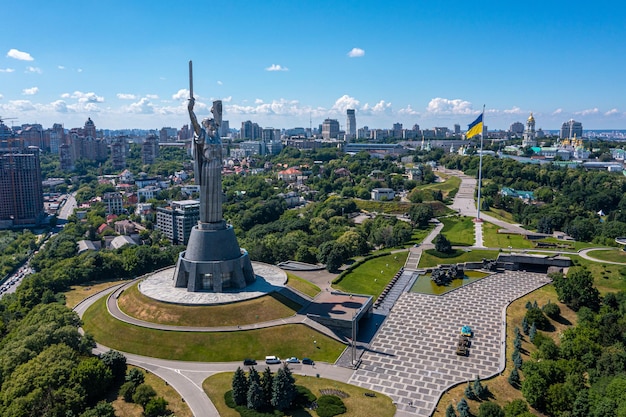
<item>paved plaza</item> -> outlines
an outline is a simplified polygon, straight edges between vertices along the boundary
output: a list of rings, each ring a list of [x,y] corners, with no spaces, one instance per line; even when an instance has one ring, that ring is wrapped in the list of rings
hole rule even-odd
[[[550,282],[546,275],[519,271],[507,271],[492,275],[441,296],[404,292],[397,302],[367,351],[361,357],[362,363],[350,379],[350,383],[389,395],[397,405],[399,414],[413,414],[421,416],[430,416],[434,410],[439,398],[449,387],[468,380],[473,380],[478,376],[483,380],[503,370],[505,357],[504,346],[504,308],[512,301]],[[468,357],[457,356],[455,350],[460,328],[464,325],[470,325],[474,332]]]

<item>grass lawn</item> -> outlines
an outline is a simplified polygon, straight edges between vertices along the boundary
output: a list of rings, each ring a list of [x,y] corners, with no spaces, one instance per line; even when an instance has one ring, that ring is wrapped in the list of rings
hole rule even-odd
[[[470,217],[465,217],[453,216],[451,217],[443,217],[439,219],[444,225],[442,232],[447,238],[453,246],[472,246],[475,242],[475,238],[474,223]]]
[[[322,291],[320,288],[314,284],[290,272],[286,272],[288,278],[287,285],[313,298]]]
[[[616,248],[611,250],[601,250],[591,251],[587,254],[592,257],[597,259],[606,261],[626,263],[626,251]]]
[[[409,291],[412,292],[434,295],[441,295],[463,286],[479,280],[489,275],[489,274],[479,271],[465,271],[465,278],[461,279],[454,279],[450,284],[439,286],[432,281],[430,274],[425,274],[419,276]]]
[[[559,341],[559,335],[564,329],[576,324],[576,314],[563,304],[559,303],[553,285],[547,285],[513,302],[507,309],[507,326],[506,333],[507,353],[506,368],[502,375],[481,382],[487,386],[494,397],[489,400],[495,402],[502,407],[513,400],[524,398],[520,390],[511,386],[507,380],[513,366],[511,355],[513,351],[514,330],[516,326],[522,328],[521,323],[526,311],[525,305],[529,300],[532,304],[535,300],[541,308],[550,301],[560,306],[562,319],[558,321],[550,320],[554,328],[551,332],[542,332],[552,338],[558,345]],[[455,407],[463,396],[466,384],[461,384],[446,392],[441,398],[433,415],[437,417],[444,417],[446,409],[450,403]],[[536,349],[527,336],[524,335],[521,352],[524,361],[530,360],[530,356]],[[472,415],[478,415],[478,409],[480,402],[466,399],[469,405]],[[520,371],[521,376],[523,380],[523,372]],[[534,410],[529,406],[529,410]]]
[[[493,217],[499,220],[504,221],[508,223],[515,224],[517,223],[514,219],[512,214],[502,209],[498,209],[491,207],[487,211],[481,210],[481,212],[484,212]]]
[[[359,417],[364,416],[391,417],[395,414],[396,408],[393,404],[391,398],[379,393],[375,393],[375,397],[367,397],[363,394],[371,391],[358,387],[329,379],[304,376],[293,374],[296,384],[307,388],[316,396],[320,396],[320,389],[334,389],[342,391],[350,396],[342,399],[347,409],[346,413],[340,415],[343,417]],[[231,389],[233,372],[215,374],[203,381],[203,389],[216,407],[221,417],[240,417],[238,412],[225,405],[224,394]],[[301,409],[284,415],[296,417],[319,416],[315,411]],[[259,367],[258,371],[262,373],[263,369]]]
[[[545,242],[554,243],[558,245],[565,245],[573,247],[572,249],[566,249],[564,250],[576,251],[592,247],[603,247],[604,245],[593,243],[574,241],[566,241],[559,239],[554,238],[550,237],[541,240],[541,242]]]
[[[498,251],[480,250],[465,251],[457,250],[452,254],[448,255],[440,253],[433,249],[428,249],[430,250],[423,251],[420,259],[419,266],[421,268],[434,267],[441,264],[447,264],[469,262],[477,262],[483,259],[496,259],[499,253]]]
[[[117,280],[112,281],[100,282],[87,283],[79,285],[71,286],[69,290],[63,293],[66,300],[66,304],[69,308],[73,308],[86,298],[103,290],[122,283],[124,281]]]
[[[205,306],[186,306],[160,302],[146,296],[140,292],[137,285],[134,285],[124,291],[118,299],[118,304],[121,310],[128,315],[149,322],[172,325],[204,327],[213,327],[239,325],[263,322],[293,316],[302,306],[276,293],[271,293],[255,299],[225,305]]]
[[[622,290],[626,290],[626,266],[606,264],[599,262],[590,261],[582,258],[576,255],[567,255],[571,258],[574,265],[583,266],[587,268],[591,273],[594,279],[594,284],[601,294],[604,294],[608,292],[614,292]]]
[[[429,184],[423,187],[419,187],[417,188],[428,190],[434,190],[432,191],[439,190],[443,192],[444,198],[451,192],[453,191],[457,192],[462,180],[458,177],[453,176],[449,176],[443,181]]]
[[[333,288],[349,293],[354,293],[370,295],[377,297],[380,295],[385,287],[404,264],[408,255],[408,251],[404,251],[383,256],[371,259],[360,264],[352,270],[347,272],[342,278],[340,282],[333,284]]]
[[[414,228],[413,231],[411,238],[407,246],[412,246],[415,244],[423,243],[422,242],[434,228],[436,226],[433,224],[429,224],[429,226],[423,229],[418,228]]]
[[[181,396],[172,387],[165,383],[165,381],[141,368],[138,368],[144,371],[145,379],[145,383],[152,386],[156,392],[158,397],[163,397],[168,403],[167,408],[172,411],[175,416],[180,417],[194,417],[187,404],[183,401]],[[117,417],[143,417],[143,409],[140,405],[132,403],[126,403],[121,396],[112,402]],[[136,368],[129,364],[128,369]]]
[[[238,361],[248,357],[261,359],[267,355],[276,355],[280,357],[309,357],[317,361],[334,362],[345,348],[343,344],[303,325],[294,324],[254,330],[231,332],[173,332],[144,328],[124,323],[113,318],[106,310],[106,297],[99,300],[85,312],[83,319],[85,331],[93,335],[95,340],[113,349],[158,358],[191,361],[216,362]],[[316,340],[316,345],[312,344]]]
[[[534,246],[532,242],[524,238],[523,236],[514,234],[502,234],[497,231],[501,228],[493,223],[483,222],[483,243],[486,247],[495,248],[501,248],[506,249],[510,246],[513,248],[533,248]]]

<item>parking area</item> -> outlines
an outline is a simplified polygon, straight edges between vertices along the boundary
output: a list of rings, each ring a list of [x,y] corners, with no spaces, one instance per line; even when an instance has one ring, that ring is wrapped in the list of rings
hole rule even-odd
[[[504,343],[504,308],[512,301],[550,282],[546,275],[519,271],[507,271],[503,273],[495,274],[441,296],[437,296],[414,293],[403,293],[393,308],[391,313],[363,356],[361,364],[348,382],[362,387],[387,394],[396,402],[399,411],[422,416],[431,415],[441,394],[451,386],[479,377],[486,378],[500,371],[505,360]],[[468,356],[457,356],[456,349],[460,330],[463,325],[470,325],[474,334]]]

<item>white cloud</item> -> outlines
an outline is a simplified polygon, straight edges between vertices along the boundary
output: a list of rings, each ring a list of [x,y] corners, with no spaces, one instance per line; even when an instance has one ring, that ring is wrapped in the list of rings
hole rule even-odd
[[[104,102],[104,98],[97,95],[93,92],[84,93],[80,91],[76,91],[71,94],[67,93],[63,93],[60,97],[66,99],[71,98],[76,99],[80,103],[100,103]]]
[[[515,106],[510,109],[507,109],[503,110],[503,113],[508,114],[521,114],[523,113],[521,109],[519,107]]]
[[[217,83],[219,85],[223,85],[222,81],[218,80]]]
[[[612,109],[604,113],[605,116],[611,116],[620,114],[619,110],[615,108]]]
[[[31,101],[27,100],[13,100],[9,102],[9,108],[13,109],[15,111],[31,111],[36,109],[36,108]]]
[[[36,73],[41,74],[42,72],[41,68],[29,66],[26,68],[26,72],[29,73]]]
[[[563,109],[561,108],[560,108],[556,109],[556,110],[552,112],[552,115],[558,115],[562,113],[563,111]]]
[[[385,112],[391,110],[391,103],[386,103],[385,100],[382,100],[372,107],[372,111],[375,112]]]
[[[10,68],[8,68],[4,69],[0,68],[0,73],[11,73],[15,71],[14,69]]]
[[[470,102],[459,99],[447,99],[438,97],[431,99],[426,109],[428,113],[436,115],[465,115],[476,114],[477,112],[472,109],[472,105]]]
[[[33,87],[31,88],[27,88],[22,90],[22,94],[27,95],[33,95],[37,94],[39,90],[38,87]]]
[[[126,108],[129,112],[137,114],[151,114],[155,113],[154,105],[150,101],[149,99],[144,97],[138,101],[129,105]]]
[[[64,70],[65,68],[65,66],[60,65],[56,67],[60,70]]]
[[[407,105],[407,107],[402,109],[398,110],[398,114],[403,115],[408,115],[412,116],[419,115],[420,113],[412,108],[411,105]]]
[[[83,72],[82,68],[78,68],[76,71],[79,73],[82,73]]]
[[[230,96],[222,98],[222,102],[227,103],[231,102],[232,100],[232,96]]]
[[[297,100],[287,100],[282,98],[268,103],[260,102],[253,106],[247,106],[235,104],[226,106],[225,113],[230,114],[274,115],[287,116],[300,116],[304,114],[309,114],[310,109],[302,108]]]
[[[284,67],[278,64],[272,64],[271,66],[266,68],[266,71],[288,71],[288,67]]]
[[[10,58],[13,58],[18,60],[29,61],[33,61],[34,59],[29,53],[17,50],[18,49],[10,49],[7,54],[6,56]]]
[[[263,102],[263,100],[258,98],[256,99],[255,100],[255,104],[262,104]]]
[[[172,99],[177,100],[185,100],[189,98],[190,94],[188,89],[180,89],[179,91],[172,95]]]
[[[54,111],[60,113],[68,113],[68,107],[65,101],[61,100],[58,100],[53,102],[52,101],[51,105]]]
[[[347,56],[351,58],[360,57],[364,56],[365,55],[365,51],[363,49],[355,47],[347,53]]]
[[[155,94],[147,94],[146,97],[152,100],[156,100],[159,99],[159,96]]]
[[[587,109],[577,112],[576,112],[573,114],[585,116],[596,114],[600,113],[598,108],[593,108],[591,109]]]
[[[0,96],[0,100],[4,98],[4,97],[1,93]]]
[[[133,94],[119,93],[117,93],[117,98],[124,100],[135,100],[136,98],[137,97]]]
[[[331,109],[340,113],[345,113],[347,109],[356,109],[360,104],[359,100],[347,95],[344,95],[337,99]]]

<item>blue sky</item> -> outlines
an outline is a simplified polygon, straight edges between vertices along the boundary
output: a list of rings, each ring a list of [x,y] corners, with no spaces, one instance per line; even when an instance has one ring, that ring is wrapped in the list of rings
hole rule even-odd
[[[538,1],[517,2],[489,1],[288,1],[222,1],[66,0],[60,2],[23,0],[5,2],[2,7],[2,35],[0,39],[0,117],[17,117],[14,124],[39,123],[47,127],[58,121],[68,128],[82,126],[89,116],[99,129],[180,127],[188,122],[185,103],[188,96],[188,60],[194,61],[194,90],[199,118],[207,116],[212,98],[224,100],[224,117],[236,129],[246,120],[277,128],[318,126],[326,117],[338,119],[345,128],[345,109],[355,107],[358,127],[389,128],[396,122],[428,128],[460,124],[463,130],[486,105],[485,124],[491,129],[507,129],[512,122],[524,121],[533,111],[538,128],[555,129],[571,117],[582,122],[585,129],[626,129],[626,6],[622,2]]]

